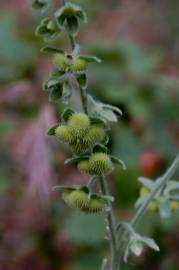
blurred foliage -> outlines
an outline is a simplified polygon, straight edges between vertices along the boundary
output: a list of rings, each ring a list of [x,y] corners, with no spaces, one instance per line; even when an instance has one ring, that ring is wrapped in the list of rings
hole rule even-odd
[[[36,58],[36,49],[33,45],[26,41],[21,39],[20,36],[17,36],[17,19],[13,16],[1,14],[0,17],[0,41],[1,45],[0,56],[1,61],[0,74],[0,81],[9,81],[22,78],[31,68],[35,64]]]

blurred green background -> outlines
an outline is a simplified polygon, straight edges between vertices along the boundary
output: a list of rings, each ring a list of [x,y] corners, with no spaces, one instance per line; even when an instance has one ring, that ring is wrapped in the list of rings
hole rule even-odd
[[[39,51],[44,42],[33,33],[43,14],[32,11],[30,1],[16,0],[0,2],[0,107],[0,234],[0,270],[31,270],[100,270],[102,257],[107,255],[108,244],[105,238],[105,226],[102,214],[93,216],[75,213],[67,208],[61,200],[60,194],[51,192],[52,185],[64,183],[83,183],[87,179],[78,173],[73,166],[64,167],[63,162],[71,153],[55,139],[48,138],[45,131],[54,123],[60,119],[60,113],[64,110],[64,105],[49,104],[47,95],[42,91],[41,85],[52,66],[51,58],[41,55]],[[140,185],[137,180],[139,175],[155,178],[165,170],[177,154],[179,143],[179,34],[178,24],[179,2],[166,0],[110,0],[80,0],[74,2],[82,5],[88,14],[89,24],[82,28],[78,39],[83,51],[96,55],[103,60],[102,64],[89,67],[89,91],[96,99],[123,109],[123,117],[111,124],[111,140],[109,144],[112,153],[124,160],[128,168],[124,173],[117,169],[109,178],[109,185],[116,198],[114,206],[116,214],[119,218],[129,220],[134,210],[134,204],[139,194]],[[161,248],[160,254],[147,250],[140,259],[132,258],[124,270],[131,269],[178,270],[179,232],[178,234],[179,213],[175,212],[170,219],[161,220],[157,213],[147,213],[141,224],[141,232],[155,238]],[[68,48],[68,38],[64,35],[54,42],[60,46]],[[74,93],[71,106],[78,108],[80,104],[78,93]],[[57,7],[60,1],[53,1]]]

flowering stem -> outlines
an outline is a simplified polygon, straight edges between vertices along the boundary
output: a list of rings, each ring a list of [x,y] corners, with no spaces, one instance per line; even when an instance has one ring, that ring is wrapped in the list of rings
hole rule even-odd
[[[151,192],[148,198],[144,204],[139,208],[131,222],[131,225],[135,228],[143,216],[150,203],[158,192],[162,189],[162,187],[166,184],[168,180],[170,180],[173,175],[179,166],[179,155],[178,155],[169,168],[164,175],[160,178],[158,180],[156,184],[156,186]]]
[[[111,258],[111,263],[110,270],[116,270],[117,268],[118,263],[117,260],[117,243],[116,234],[115,229],[116,231],[116,225],[115,218],[113,210],[111,201],[108,200],[108,202],[109,212],[107,217],[109,229],[110,239]],[[108,196],[109,194],[109,192],[105,178],[103,176],[99,177],[101,190],[101,191],[103,194]]]
[[[110,201],[108,201],[109,212],[107,217],[109,226],[110,239],[111,255],[111,266],[110,270],[117,270],[117,249],[116,228],[115,217],[113,211],[112,205]],[[88,116],[88,106],[87,93],[85,88],[80,87],[80,91],[81,101],[84,113],[86,113]],[[107,185],[104,177],[100,177],[100,184],[103,195],[109,195],[109,193]],[[67,31],[69,37],[72,50],[73,50],[73,52],[77,45],[75,38],[70,34],[68,30]],[[66,3],[66,2],[67,1],[63,0],[63,5],[67,4]]]
[[[179,166],[179,155],[177,155],[177,156],[169,168],[164,175],[160,178],[158,180],[155,187],[151,192],[148,198],[144,203],[138,210],[133,218],[130,223],[133,228],[135,228],[144,215],[149,205],[154,198],[157,193],[161,190],[171,178],[176,171]],[[119,240],[118,240],[121,244],[120,254],[119,259],[119,267],[120,267],[122,263],[123,255],[124,252],[126,247],[126,240],[124,243],[123,241],[127,235],[127,232],[122,230],[119,236]],[[121,268],[117,268],[119,269]]]

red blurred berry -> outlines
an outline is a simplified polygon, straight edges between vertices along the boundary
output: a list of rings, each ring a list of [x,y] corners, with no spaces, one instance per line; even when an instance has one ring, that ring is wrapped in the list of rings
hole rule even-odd
[[[149,151],[145,151],[140,157],[139,162],[139,166],[140,174],[145,175],[143,176],[151,177],[155,175],[159,170],[161,168],[162,162],[162,158],[158,152],[154,150],[147,150]]]

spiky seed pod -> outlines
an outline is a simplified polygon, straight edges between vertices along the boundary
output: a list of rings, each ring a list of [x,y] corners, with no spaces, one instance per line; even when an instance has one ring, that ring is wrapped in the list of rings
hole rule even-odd
[[[175,211],[179,209],[179,201],[174,200],[170,200],[170,206],[172,211]]]
[[[88,133],[84,138],[84,142],[85,140],[87,144],[92,146],[96,143],[100,142],[104,139],[105,135],[105,130],[103,126],[101,125],[92,125],[90,128],[89,132]]]
[[[84,207],[85,209],[88,205],[89,201],[88,193],[82,190],[74,190],[72,191],[64,191],[62,197],[66,204],[70,207],[78,209],[82,209]]]
[[[75,57],[71,66],[71,70],[75,72],[85,71],[87,68],[87,62],[85,60],[81,59],[78,57],[76,59]]]
[[[106,201],[102,198],[100,198],[100,197],[96,195],[92,195],[89,201],[89,202],[86,207],[83,207],[82,210],[83,211],[88,214],[97,213],[104,211],[106,205]]]
[[[84,161],[80,161],[78,164],[78,170],[83,173],[89,174],[89,162],[86,160],[82,160]]]
[[[90,156],[89,161],[89,173],[92,175],[104,175],[109,173],[113,170],[113,166],[111,161],[109,157],[106,153],[98,152],[100,153],[94,153]]]
[[[70,145],[71,148],[74,153],[78,154],[82,154],[86,152],[89,148],[89,144],[83,140],[78,139],[76,140],[71,142]]]
[[[54,60],[54,64],[61,68],[61,69],[65,70],[67,67],[67,61],[66,63],[67,59],[66,56],[62,53],[58,53],[56,54],[55,55]]]
[[[57,127],[55,131],[55,135],[59,138],[64,142],[69,142],[67,143],[71,142],[72,138],[72,137],[69,131],[67,126],[63,125],[59,125],[59,127]]]
[[[76,137],[76,139],[83,139],[84,135],[89,131],[90,126],[90,122],[89,118],[86,114],[82,113],[74,113],[70,118],[68,122],[69,131],[70,131],[73,137]]]

